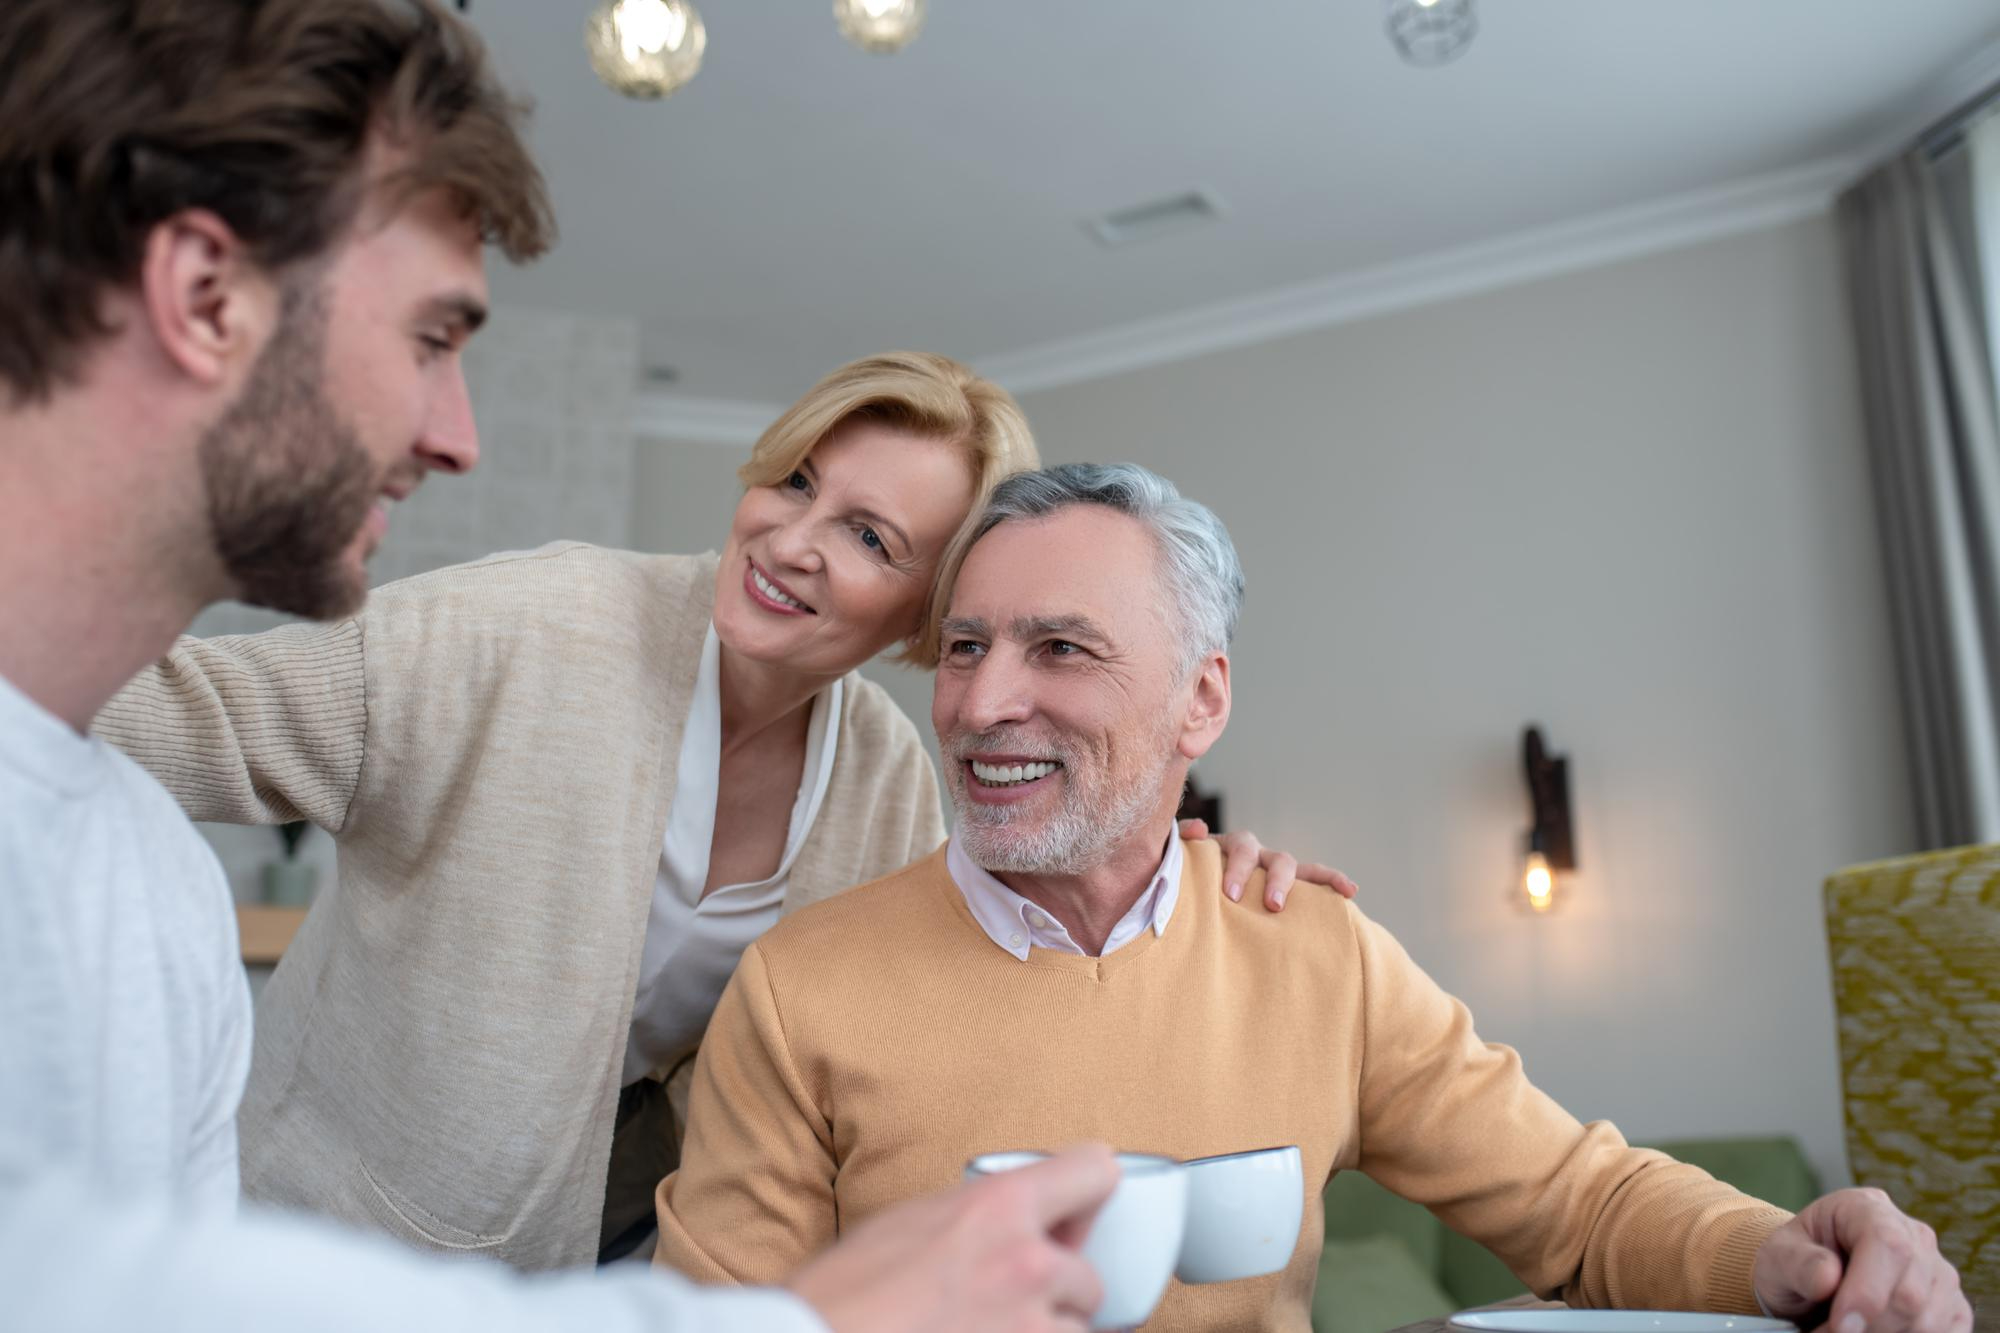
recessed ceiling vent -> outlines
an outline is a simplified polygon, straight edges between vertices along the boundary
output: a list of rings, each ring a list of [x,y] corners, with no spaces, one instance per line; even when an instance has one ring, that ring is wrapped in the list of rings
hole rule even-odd
[[[1106,247],[1116,247],[1169,234],[1219,220],[1226,213],[1222,202],[1207,190],[1194,190],[1160,198],[1101,215],[1086,222],[1086,228]]]

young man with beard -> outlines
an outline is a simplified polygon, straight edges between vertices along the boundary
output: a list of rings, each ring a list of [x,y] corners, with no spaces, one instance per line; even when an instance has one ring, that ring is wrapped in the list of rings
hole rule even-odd
[[[12,0],[0,14],[0,560],[0,1287],[8,1327],[215,1329],[266,1323],[289,1328],[912,1329],[987,1317],[1010,1326],[1080,1328],[1097,1289],[1072,1242],[1116,1175],[1104,1151],[1085,1149],[1027,1181],[925,1201],[796,1273],[788,1292],[697,1293],[648,1272],[522,1282],[496,1267],[437,1267],[390,1245],[277,1218],[238,1219],[235,1117],[250,1054],[250,1008],[227,887],[213,856],[161,787],[87,731],[97,709],[211,602],[229,596],[309,617],[339,616],[358,608],[388,508],[432,472],[470,469],[479,451],[458,352],[485,316],[484,242],[521,261],[544,251],[553,232],[542,182],[518,135],[516,110],[487,77],[476,39],[430,0]]]
[[[1512,1050],[1479,1042],[1469,1016],[1349,901],[1325,894],[1293,903],[1307,918],[1280,928],[1256,892],[1224,899],[1214,851],[1176,839],[1172,819],[1188,766],[1220,739],[1231,711],[1229,647],[1243,598],[1243,573],[1216,516],[1141,467],[1076,465],[1008,478],[943,576],[950,593],[932,713],[958,823],[945,850],[896,874],[799,911],[750,946],[716,1013],[697,1067],[682,1169],[659,1186],[660,1259],[696,1276],[761,1282],[870,1215],[949,1180],[975,1155],[1092,1137],[1179,1160],[1297,1144],[1311,1204],[1334,1171],[1362,1170],[1493,1249],[1536,1291],[1579,1305],[1774,1313],[1841,1333],[1964,1333],[1971,1313],[1931,1234],[1874,1190],[1837,1191],[1793,1217],[1654,1152],[1629,1148],[1610,1124],[1582,1125],[1528,1083]],[[1309,1205],[1286,1268],[1265,1278],[1170,1288],[1148,1329],[1307,1329],[1324,1219]]]

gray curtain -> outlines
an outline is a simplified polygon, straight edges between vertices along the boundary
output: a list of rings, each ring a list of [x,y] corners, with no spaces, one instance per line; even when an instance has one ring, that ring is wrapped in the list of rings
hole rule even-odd
[[[1867,429],[1921,835],[1926,848],[2000,841],[2000,426],[1971,229],[1962,216],[1968,191],[1963,160],[1940,160],[1920,149],[1891,162],[1845,193],[1838,206],[1858,346]]]

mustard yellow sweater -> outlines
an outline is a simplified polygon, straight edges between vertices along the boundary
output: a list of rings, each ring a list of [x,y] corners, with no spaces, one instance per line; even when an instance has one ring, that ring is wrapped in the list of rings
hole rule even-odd
[[[1295,893],[1283,919],[1267,914],[1255,885],[1233,904],[1219,892],[1220,860],[1213,844],[1187,844],[1184,884],[1170,924],[1101,959],[1036,950],[1023,963],[992,944],[969,914],[939,852],[901,872],[796,913],[750,947],[716,1011],[697,1066],[683,1169],[659,1187],[660,1260],[704,1281],[775,1282],[855,1223],[890,1204],[957,1183],[965,1160],[987,1150],[1059,1147],[1082,1139],[1184,1158],[1290,1143],[1302,1148],[1309,1205],[1291,1264],[1283,1273],[1234,1283],[1171,1287],[1149,1329],[1305,1329],[1324,1221],[1314,1202],[1333,1171],[1359,1169],[1495,1250],[1535,1291],[1580,1305],[1756,1311],[1748,1275],[1756,1249],[1788,1217],[1658,1153],[1630,1148],[1610,1124],[1582,1125],[1527,1082],[1514,1051],[1479,1041],[1466,1008],[1439,989],[1382,928],[1332,893]]]

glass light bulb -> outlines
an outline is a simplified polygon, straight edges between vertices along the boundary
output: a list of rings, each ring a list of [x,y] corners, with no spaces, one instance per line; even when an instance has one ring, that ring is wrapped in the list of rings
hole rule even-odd
[[[839,30],[846,39],[865,50],[876,53],[891,53],[901,49],[917,36],[925,17],[926,0],[834,0],[833,8]]]
[[[1548,911],[1552,903],[1554,885],[1552,872],[1545,856],[1542,852],[1530,852],[1526,859],[1523,877],[1523,887],[1531,907],[1538,912]]]
[[[686,15],[670,8],[663,0],[620,0],[613,14],[623,53],[628,61],[636,62],[644,55],[655,55],[665,49],[678,50],[685,39],[688,25]]]
[[[668,96],[691,80],[700,69],[706,42],[705,26],[690,0],[603,0],[592,11],[585,24],[585,44],[593,70],[606,85],[626,96],[650,100]]]
[[[1406,61],[1417,66],[1433,66],[1445,64],[1463,54],[1478,32],[1478,22],[1474,10],[1474,0],[1385,0],[1387,32],[1393,44]]]

